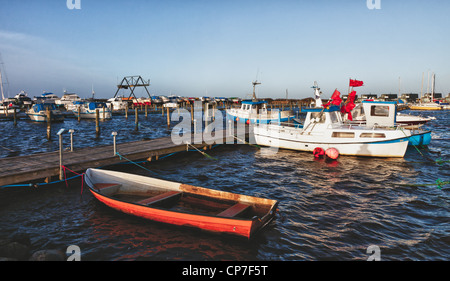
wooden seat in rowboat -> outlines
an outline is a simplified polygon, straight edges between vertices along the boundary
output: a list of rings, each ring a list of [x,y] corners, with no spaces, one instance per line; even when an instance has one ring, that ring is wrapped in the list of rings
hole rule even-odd
[[[238,203],[218,214],[217,216],[230,217],[234,217],[242,213],[250,207],[251,206],[246,204],[240,203]]]
[[[177,191],[169,191],[162,194],[145,199],[137,202],[137,204],[144,205],[148,205],[146,206],[153,204],[158,203],[164,200],[167,200],[181,194],[181,192]]]
[[[96,183],[95,185],[94,183],[94,188],[99,192],[105,193],[109,193],[109,192],[113,193],[117,192],[117,190],[123,185],[116,183]]]

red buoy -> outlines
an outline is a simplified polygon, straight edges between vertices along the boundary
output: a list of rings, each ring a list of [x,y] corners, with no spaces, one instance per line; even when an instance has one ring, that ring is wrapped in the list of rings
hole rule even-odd
[[[316,147],[313,151],[313,154],[315,158],[321,158],[325,155],[325,151],[321,148],[320,147]]]
[[[330,148],[325,151],[325,155],[329,158],[335,160],[339,157],[339,153],[337,149],[333,148]]]

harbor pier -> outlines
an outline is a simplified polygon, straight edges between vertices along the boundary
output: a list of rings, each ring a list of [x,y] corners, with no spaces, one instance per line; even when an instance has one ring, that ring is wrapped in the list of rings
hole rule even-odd
[[[72,151],[64,151],[62,166],[66,167],[73,171],[81,173],[87,169],[121,163],[125,163],[129,161],[145,160],[149,161],[156,160],[161,156],[177,152],[187,151],[191,147],[198,149],[207,149],[212,147],[212,143],[216,144],[229,143],[232,138],[234,144],[234,137],[225,130],[216,131],[213,137],[206,142],[200,137],[201,133],[195,133],[191,135],[192,142],[177,144],[173,142],[171,136],[150,140],[136,141],[110,145],[82,148]],[[58,151],[55,152],[41,153],[23,156],[4,158],[0,158],[0,186],[3,186],[29,182],[44,179],[60,176],[60,156]],[[246,130],[241,138],[245,139],[249,135]],[[202,140],[200,143],[198,139]]]

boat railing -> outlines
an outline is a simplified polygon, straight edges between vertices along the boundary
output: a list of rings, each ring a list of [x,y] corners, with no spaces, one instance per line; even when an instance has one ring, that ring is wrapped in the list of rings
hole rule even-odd
[[[304,126],[301,124],[290,122],[282,122],[274,121],[270,121],[269,124],[272,125],[277,125],[285,127],[295,128],[298,129],[296,128],[301,128]]]

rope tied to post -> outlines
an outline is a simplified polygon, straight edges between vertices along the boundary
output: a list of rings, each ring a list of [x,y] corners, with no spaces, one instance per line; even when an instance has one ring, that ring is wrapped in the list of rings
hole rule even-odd
[[[137,163],[129,159],[122,155],[117,152],[115,154],[120,157],[119,158],[120,160],[124,159],[133,164],[143,169],[156,175],[158,175],[157,173],[148,169],[141,165],[140,165]]]
[[[81,176],[81,194],[83,193],[84,183],[84,177],[85,173],[81,173],[81,174],[74,171],[70,169],[63,165],[61,167],[63,168],[64,174],[64,178],[66,186],[67,188],[68,186],[68,184],[66,174],[66,170],[68,170],[73,173],[77,175],[76,177]],[[76,178],[74,177],[73,177],[69,179]]]

